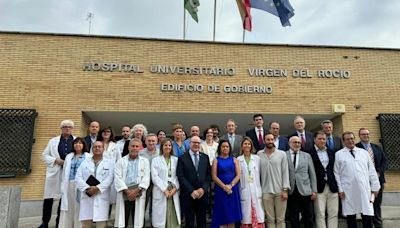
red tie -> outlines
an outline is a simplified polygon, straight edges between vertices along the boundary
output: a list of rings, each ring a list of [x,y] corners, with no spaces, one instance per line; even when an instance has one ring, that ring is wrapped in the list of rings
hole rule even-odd
[[[301,138],[301,145],[303,148],[304,150],[305,146],[305,142],[303,133],[300,134]]]
[[[259,131],[258,136],[258,141],[260,148],[260,150],[263,144],[262,130],[257,130]]]

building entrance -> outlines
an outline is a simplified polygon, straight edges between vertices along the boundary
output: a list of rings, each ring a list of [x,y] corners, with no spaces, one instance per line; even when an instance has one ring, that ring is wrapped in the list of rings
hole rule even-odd
[[[120,131],[123,125],[133,126],[134,124],[141,123],[147,127],[149,133],[151,132],[155,133],[159,130],[164,130],[169,136],[171,133],[172,126],[177,123],[182,124],[185,130],[189,133],[190,127],[194,125],[198,125],[202,131],[212,124],[217,124],[220,128],[220,135],[226,134],[225,124],[228,119],[234,119],[237,125],[237,134],[244,135],[246,131],[254,127],[252,118],[255,113],[199,113],[177,112],[114,112],[88,111],[83,113],[83,116],[86,121],[97,120],[104,126],[111,126],[114,130],[116,135],[120,135]],[[333,114],[317,114],[313,115],[305,114],[307,115],[302,115],[306,122],[306,129],[310,131],[320,130],[320,123],[324,120],[329,119],[333,121],[335,126],[335,131],[341,132],[342,127],[341,120],[341,116]],[[264,128],[268,128],[268,124],[272,121],[276,121],[280,123],[281,130],[280,131],[281,135],[286,136],[294,131],[293,122],[296,114],[277,114],[261,113],[264,117]],[[83,126],[82,132],[86,132],[87,126]]]

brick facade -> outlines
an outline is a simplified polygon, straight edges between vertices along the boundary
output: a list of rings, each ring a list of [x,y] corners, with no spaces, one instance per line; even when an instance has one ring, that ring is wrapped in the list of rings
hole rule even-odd
[[[356,132],[360,127],[366,127],[376,133],[372,140],[376,142],[379,137],[379,125],[375,118],[378,113],[400,113],[400,50],[385,49],[273,45],[216,43],[110,37],[22,33],[12,33],[2,32],[0,36],[0,108],[35,108],[39,114],[36,120],[35,134],[36,142],[33,146],[31,167],[33,172],[29,175],[10,179],[0,179],[0,185],[18,185],[23,188],[22,195],[24,200],[41,199],[46,168],[41,159],[41,154],[49,139],[59,134],[58,124],[64,119],[72,119],[77,126],[73,133],[79,136],[89,121],[82,115],[82,111],[116,111],[133,112],[137,110],[148,112],[158,111],[175,112],[182,110],[186,112],[199,112],[197,106],[191,105],[194,98],[201,105],[207,105],[209,110],[201,109],[200,112],[267,113],[296,114],[321,114],[332,113],[332,104],[346,104],[346,113],[339,118],[334,119],[336,131],[349,130]],[[272,94],[254,94],[204,93],[177,93],[160,91],[160,83],[184,83],[211,84],[223,85],[267,85],[273,88]],[[236,72],[234,76],[225,76],[154,74],[149,71],[149,67],[155,64],[172,66],[229,67],[234,68]],[[297,69],[307,69],[313,74],[313,78],[293,78],[290,73],[286,78],[274,77],[250,77],[247,71],[247,67],[285,69],[290,72]],[[105,62],[125,64],[135,64],[144,69],[143,73],[83,71],[82,64],[91,62]],[[321,69],[341,69],[351,71],[350,79],[333,78],[329,79],[316,78],[315,72]],[[400,191],[400,184],[397,175],[388,173],[387,191]],[[352,108],[356,104],[362,104],[362,109]],[[153,101],[155,105],[149,105],[149,98]]]

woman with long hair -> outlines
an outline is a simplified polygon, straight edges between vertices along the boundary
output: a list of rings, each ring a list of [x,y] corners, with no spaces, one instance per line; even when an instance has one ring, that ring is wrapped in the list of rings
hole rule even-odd
[[[151,177],[154,185],[153,189],[152,206],[153,210],[152,215],[152,223],[153,227],[175,228],[180,227],[181,221],[180,214],[181,216],[179,197],[179,182],[176,173],[178,158],[174,154],[172,140],[167,138],[162,141],[160,145],[160,156],[154,158],[151,164]]]
[[[241,228],[264,228],[264,218],[265,214],[262,205],[262,193],[260,181],[260,168],[259,170],[260,163],[260,159],[257,155],[253,154],[254,150],[254,147],[251,139],[247,136],[243,138],[241,145],[241,149],[240,156],[236,159],[238,159],[241,171],[240,180],[241,205],[243,216],[241,223]]]

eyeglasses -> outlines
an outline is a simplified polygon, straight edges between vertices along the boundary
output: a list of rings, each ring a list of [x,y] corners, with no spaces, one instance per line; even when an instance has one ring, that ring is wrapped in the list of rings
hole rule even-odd
[[[72,129],[74,127],[70,126],[64,126],[61,128],[66,129]]]
[[[200,142],[191,141],[191,143],[196,144],[200,144]]]
[[[291,143],[295,144],[301,144],[301,142],[299,141],[295,141]]]

